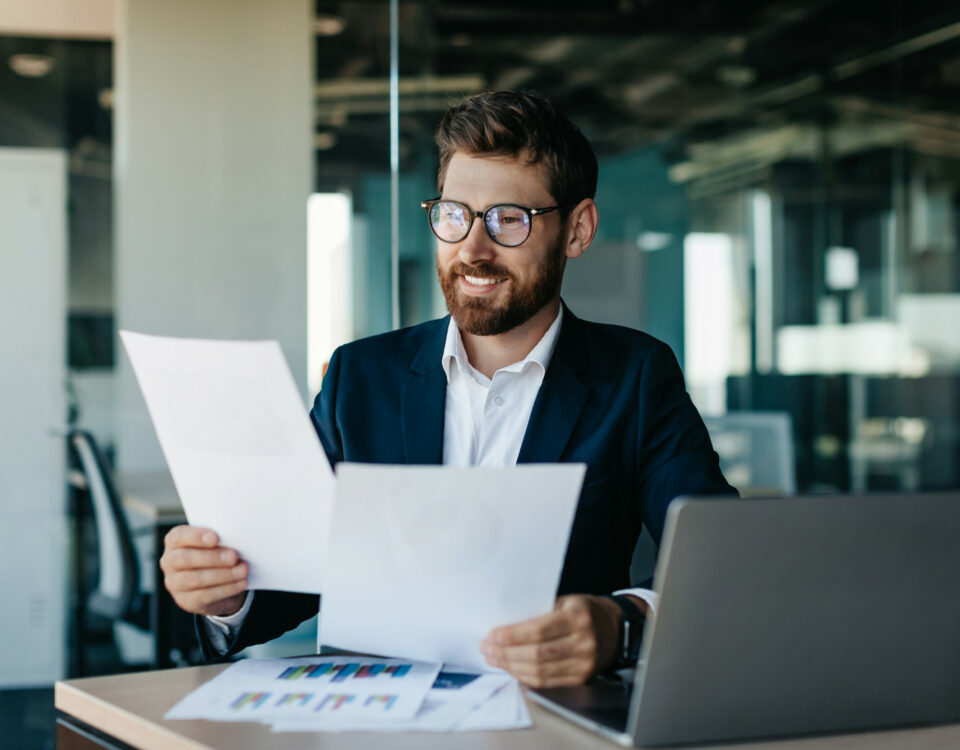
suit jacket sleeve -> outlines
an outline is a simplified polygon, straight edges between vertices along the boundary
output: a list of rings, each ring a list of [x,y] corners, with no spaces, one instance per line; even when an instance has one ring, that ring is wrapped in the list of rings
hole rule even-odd
[[[343,459],[344,451],[340,432],[338,426],[337,401],[342,360],[341,350],[337,349],[331,357],[321,389],[315,399],[313,408],[310,413],[311,420],[318,435],[325,452],[333,467]]]
[[[228,645],[227,651],[221,653],[213,646],[200,619],[196,617],[195,628],[204,659],[211,660],[228,657],[249,646],[271,640],[296,627],[301,623],[317,614],[320,600],[319,595],[274,591],[258,590],[253,600],[250,610]],[[320,393],[316,397],[310,417],[326,454],[332,465],[342,460],[343,452],[335,417],[335,408],[341,359],[338,349],[331,358]]]
[[[658,342],[644,365],[639,386],[639,432],[637,464],[641,500],[640,507],[643,522],[659,545],[668,504],[679,495],[737,495],[736,490],[727,483],[720,470],[719,463],[702,420],[686,391],[682,373],[674,354],[665,344]]]

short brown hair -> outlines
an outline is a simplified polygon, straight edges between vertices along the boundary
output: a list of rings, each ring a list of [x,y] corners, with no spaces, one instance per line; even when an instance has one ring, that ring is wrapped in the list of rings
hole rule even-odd
[[[469,97],[446,112],[436,130],[435,139],[439,154],[438,188],[442,191],[446,170],[454,153],[460,151],[473,155],[512,156],[527,155],[529,165],[544,165],[548,189],[558,205],[574,204],[595,195],[598,169],[594,151],[580,130],[542,95],[528,92],[497,91],[480,93]]]

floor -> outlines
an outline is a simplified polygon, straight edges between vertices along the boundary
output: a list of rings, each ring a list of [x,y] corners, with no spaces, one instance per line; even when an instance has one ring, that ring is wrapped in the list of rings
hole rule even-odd
[[[55,750],[55,711],[53,705],[53,687],[48,688],[4,690],[0,690],[0,750]]]

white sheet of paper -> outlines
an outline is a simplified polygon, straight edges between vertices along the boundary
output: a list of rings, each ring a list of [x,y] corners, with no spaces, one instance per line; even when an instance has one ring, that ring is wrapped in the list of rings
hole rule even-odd
[[[361,725],[402,722],[413,718],[420,709],[440,670],[441,665],[401,660],[345,656],[285,659],[244,660],[234,664],[184,698],[165,715],[164,719],[201,719],[221,721],[268,721],[307,720],[316,728],[334,727],[338,724]]]
[[[344,649],[368,653],[384,653],[429,661],[445,661],[481,671],[489,669],[478,647],[491,628],[523,621],[552,611],[585,468],[582,464],[521,465],[509,467],[382,466],[340,463],[337,470],[337,493],[326,562],[329,571],[319,622],[320,642]]]
[[[189,523],[216,530],[223,545],[237,549],[250,566],[249,587],[319,593],[322,589],[322,568],[334,493],[334,476],[277,341],[225,341],[167,338],[122,331],[120,335],[132,363]]]
[[[324,725],[317,721],[301,720],[273,723],[272,732],[337,731],[394,731],[445,732],[453,730],[460,721],[474,710],[480,710],[490,697],[507,684],[516,681],[504,674],[484,674],[449,672],[445,668],[439,674],[416,716],[410,720],[399,722],[369,722],[352,725],[339,723],[333,727]]]
[[[475,708],[469,713],[455,726],[454,731],[482,731],[520,729],[532,726],[532,722],[523,692],[516,681],[511,681],[497,692],[483,704]]]

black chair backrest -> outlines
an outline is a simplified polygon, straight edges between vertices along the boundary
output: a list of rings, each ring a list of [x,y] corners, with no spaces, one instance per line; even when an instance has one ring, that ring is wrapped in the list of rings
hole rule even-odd
[[[71,429],[68,434],[68,442],[77,457],[86,481],[97,531],[99,573],[97,586],[88,599],[87,606],[90,611],[111,619],[131,619],[132,614],[139,611],[139,565],[129,526],[104,455],[93,436],[87,430]]]

